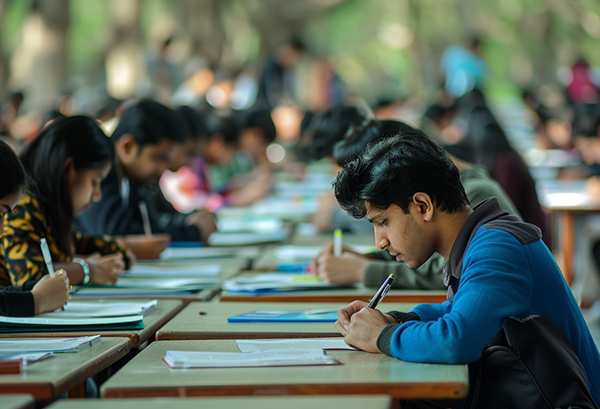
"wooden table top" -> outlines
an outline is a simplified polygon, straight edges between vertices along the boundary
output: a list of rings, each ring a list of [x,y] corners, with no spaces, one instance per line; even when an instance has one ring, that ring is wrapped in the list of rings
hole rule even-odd
[[[148,409],[173,407],[179,409],[196,409],[200,408],[223,409],[238,409],[242,408],[249,409],[303,409],[307,408],[318,409],[342,408],[347,409],[389,409],[391,404],[391,398],[387,396],[364,396],[360,395],[351,397],[333,396],[289,396],[281,397],[277,396],[265,397],[252,396],[236,397],[173,398],[133,399],[88,399],[84,400],[78,399],[60,400],[47,407],[47,409],[135,409],[144,408]]]
[[[257,322],[241,322],[231,323],[227,321],[228,317],[258,310],[290,311],[312,309],[338,310],[348,304],[345,303],[234,303],[221,302],[217,303],[191,303],[187,306],[156,333],[156,340],[195,340],[218,339],[252,339],[275,338],[328,337],[340,337],[340,333],[335,329],[333,322],[277,322],[273,323]],[[379,306],[382,311],[396,310],[401,311],[410,311],[416,304],[409,304],[387,303],[387,299]],[[206,315],[200,315],[201,311]]]
[[[0,376],[0,394],[13,393],[22,393],[31,394],[38,401],[49,401],[57,398],[74,387],[84,382],[90,377],[105,369],[126,355],[130,349],[130,343],[128,338],[119,337],[107,338],[103,337],[91,346],[82,346],[76,353],[68,353],[54,354],[47,358],[24,367],[20,374],[4,374]]]
[[[328,351],[329,355],[343,364],[341,365],[247,368],[171,369],[162,360],[167,350],[240,352],[234,340],[211,340],[207,341],[156,341],[136,356],[101,386],[101,396],[105,398],[216,396],[279,395],[339,395],[386,394],[396,399],[463,398],[468,392],[468,371],[466,365],[446,365],[410,363],[381,354],[372,354],[360,351]]]
[[[176,300],[158,300],[157,305],[144,315],[144,329],[130,330],[98,331],[76,331],[27,333],[20,333],[0,334],[0,338],[42,337],[67,337],[86,336],[99,334],[103,337],[125,337],[130,340],[131,348],[140,348],[155,335],[156,331],[160,328],[178,312],[183,308],[183,302]]]

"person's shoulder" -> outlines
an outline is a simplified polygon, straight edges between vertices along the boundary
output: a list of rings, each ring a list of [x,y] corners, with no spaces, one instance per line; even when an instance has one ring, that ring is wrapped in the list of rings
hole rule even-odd
[[[486,239],[493,242],[503,238],[507,239],[511,237],[517,240],[522,245],[529,244],[538,241],[542,238],[541,230],[536,226],[532,224],[523,222],[519,217],[512,215],[508,215],[492,220],[483,224],[477,233]]]

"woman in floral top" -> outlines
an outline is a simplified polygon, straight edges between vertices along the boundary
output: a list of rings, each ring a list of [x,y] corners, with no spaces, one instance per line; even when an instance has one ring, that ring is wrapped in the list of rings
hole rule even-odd
[[[100,184],[109,172],[114,154],[113,145],[93,119],[81,115],[58,120],[47,126],[25,149],[21,156],[21,160],[35,182],[34,193],[25,195],[17,205],[14,212],[7,215],[0,250],[0,285],[20,285],[28,280],[37,279],[48,273],[39,244],[43,236],[47,240],[55,267],[66,269],[71,284],[110,284],[115,282],[131,264],[131,258],[125,247],[109,237],[89,237],[74,231],[73,219],[101,197]]]

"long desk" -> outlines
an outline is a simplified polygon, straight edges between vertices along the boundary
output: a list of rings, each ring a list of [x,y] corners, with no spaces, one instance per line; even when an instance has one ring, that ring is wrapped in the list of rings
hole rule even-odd
[[[189,409],[207,408],[214,409],[285,409],[329,409],[333,408],[356,409],[390,409],[391,401],[390,396],[354,396],[350,397],[332,396],[311,396],[261,397],[253,396],[249,397],[160,398],[146,399],[73,400],[75,399],[58,401],[47,408],[50,409],[137,409],[141,408],[150,409],[162,409],[166,408]]]
[[[155,335],[156,331],[160,328],[178,312],[183,308],[182,302],[175,300],[159,300],[156,306],[144,315],[144,329],[134,330],[98,331],[76,331],[54,332],[24,333],[20,333],[0,334],[0,338],[42,337],[65,337],[86,336],[99,334],[103,337],[124,337],[129,339],[131,348],[143,348],[146,342],[150,340]]]
[[[346,305],[345,303],[231,303],[221,302],[219,303],[192,303],[187,306],[156,333],[156,340],[196,340],[219,339],[255,339],[278,338],[327,337],[340,337],[340,333],[335,329],[333,322],[278,322],[274,323],[254,322],[244,322],[228,323],[227,318],[231,316],[258,310],[292,311],[310,309],[338,310]],[[403,311],[409,311],[415,304],[401,304],[384,302],[379,306],[382,311],[396,310]]]
[[[47,358],[24,367],[20,374],[4,374],[0,376],[0,394],[7,394],[24,393],[33,395],[36,401],[49,401],[55,399],[68,392],[70,397],[85,397],[85,380],[107,368],[128,353],[130,349],[130,343],[128,338],[103,338],[92,346],[82,347],[76,353],[69,353],[55,354]]]
[[[35,409],[35,402],[31,395],[27,395],[23,394],[18,395],[0,395],[0,408],[7,409]]]
[[[463,398],[468,392],[468,371],[466,365],[443,365],[410,363],[381,354],[374,354],[358,351],[328,351],[329,355],[343,364],[341,365],[249,368],[171,369],[162,360],[167,350],[240,352],[234,340],[212,340],[208,341],[165,341],[155,342],[135,357],[101,387],[101,397],[109,398],[216,396],[279,395],[345,395],[386,394],[396,399]]]

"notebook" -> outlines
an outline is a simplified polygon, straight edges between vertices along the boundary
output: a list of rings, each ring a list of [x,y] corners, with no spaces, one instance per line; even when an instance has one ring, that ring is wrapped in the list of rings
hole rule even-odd
[[[233,316],[228,318],[228,322],[333,322],[337,321],[337,311],[321,310],[310,310],[289,311],[259,310]]]

